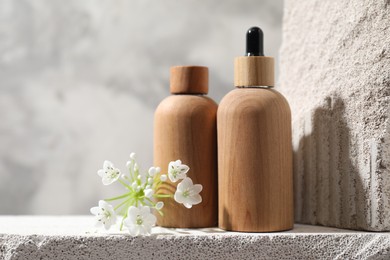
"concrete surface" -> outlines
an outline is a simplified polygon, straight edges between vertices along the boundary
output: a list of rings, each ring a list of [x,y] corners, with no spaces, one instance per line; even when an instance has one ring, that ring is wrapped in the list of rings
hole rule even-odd
[[[94,221],[92,216],[0,216],[0,259],[146,259],[272,259],[390,259],[390,233],[372,233],[298,224],[290,231],[275,233],[248,233],[226,232],[217,228],[198,229],[194,230],[186,229],[169,229],[157,227],[153,228],[153,234],[148,237],[132,237],[124,232],[118,232],[102,231],[98,234],[92,226]]]
[[[343,0],[339,1],[301,1],[285,0],[282,48],[280,54],[280,85],[291,106],[293,118],[295,218],[298,222],[346,228],[381,231],[390,230],[390,76],[390,1]]]

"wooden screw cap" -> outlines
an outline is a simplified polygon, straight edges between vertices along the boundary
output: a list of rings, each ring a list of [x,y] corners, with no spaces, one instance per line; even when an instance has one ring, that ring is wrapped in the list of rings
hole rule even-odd
[[[170,92],[173,94],[208,94],[208,68],[201,66],[174,66],[176,67],[171,67],[170,72]]]
[[[260,86],[274,86],[274,61],[273,57],[261,56],[244,56],[235,58],[234,67],[234,85],[237,87]]]

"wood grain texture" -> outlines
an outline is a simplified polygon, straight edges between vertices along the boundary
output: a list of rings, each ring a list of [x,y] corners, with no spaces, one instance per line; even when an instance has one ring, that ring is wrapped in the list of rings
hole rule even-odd
[[[218,176],[219,194],[219,227],[228,230],[247,232],[265,232],[287,230],[293,228],[293,198],[292,165],[291,118],[289,106],[284,97],[275,90],[262,88],[240,88],[232,91],[223,98],[219,107],[217,117],[218,139],[218,162],[219,172]]]
[[[198,95],[172,95],[161,102],[155,113],[154,124],[154,165],[162,167],[162,172],[166,173],[169,162],[179,159],[191,168],[187,175],[192,179],[194,183],[199,183],[203,185],[203,189],[200,194],[203,200],[200,204],[196,205],[189,209],[171,199],[163,199],[165,205],[163,209],[164,217],[157,214],[157,225],[165,227],[192,228],[217,226],[218,211],[217,202],[217,144],[216,121],[217,105],[214,101],[207,97]],[[158,193],[168,193],[173,194],[178,183],[172,183],[169,180],[158,189]]]
[[[234,63],[234,85],[238,87],[247,86],[274,86],[274,58],[265,56],[243,56],[241,57],[236,57]]]
[[[201,66],[175,66],[170,68],[170,92],[173,94],[208,94],[208,68]]]

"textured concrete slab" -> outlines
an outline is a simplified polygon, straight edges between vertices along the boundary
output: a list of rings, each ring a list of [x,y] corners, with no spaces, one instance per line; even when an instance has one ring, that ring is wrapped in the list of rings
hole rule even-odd
[[[390,259],[390,233],[379,233],[361,232],[316,226],[304,225],[295,225],[294,229],[290,231],[277,233],[248,233],[226,232],[217,228],[199,229],[169,229],[154,227],[152,236],[146,237],[132,237],[124,232],[110,232],[96,233],[92,227],[93,217],[89,216],[63,216],[53,217],[31,216],[0,216],[0,259],[208,259],[342,259]]]
[[[334,2],[317,0],[313,1],[298,1],[286,0],[283,33],[283,42],[281,50],[280,77],[281,90],[290,102],[293,118],[295,212],[295,218],[298,222],[345,228],[379,231],[390,230],[390,121],[389,117],[390,89],[390,1],[343,0]]]

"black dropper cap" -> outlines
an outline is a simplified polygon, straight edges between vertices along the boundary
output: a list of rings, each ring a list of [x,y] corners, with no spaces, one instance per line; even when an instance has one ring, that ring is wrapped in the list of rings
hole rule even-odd
[[[263,34],[262,30],[258,27],[252,27],[247,31],[246,38],[246,56],[264,56],[263,47]]]
[[[265,86],[274,86],[274,61],[273,57],[264,56],[263,47],[263,33],[261,29],[257,27],[252,27],[247,31],[246,38],[246,56],[236,57],[234,63],[234,84],[236,87]]]

